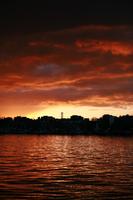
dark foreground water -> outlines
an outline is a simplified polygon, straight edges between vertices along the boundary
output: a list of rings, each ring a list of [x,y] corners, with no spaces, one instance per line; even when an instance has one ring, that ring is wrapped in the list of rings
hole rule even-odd
[[[97,199],[103,200],[112,199],[133,199],[133,138],[109,137],[83,136],[23,136],[8,135],[4,136],[0,136],[0,200],[16,200],[24,199],[22,200],[33,199],[41,200],[50,199],[76,199],[74,200]]]

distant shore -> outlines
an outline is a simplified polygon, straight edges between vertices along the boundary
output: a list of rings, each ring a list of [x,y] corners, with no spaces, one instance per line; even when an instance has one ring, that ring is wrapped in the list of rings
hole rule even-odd
[[[118,135],[127,136],[133,136],[133,116],[131,116],[127,115],[118,117],[106,114],[101,117],[102,118],[89,120],[89,118],[84,118],[81,116],[74,115],[69,118],[56,119],[52,117],[46,116],[40,117],[37,119],[30,119],[26,117],[20,117],[20,116],[13,118],[7,117],[9,118],[0,118],[0,134],[12,134],[10,133],[19,134],[37,134],[42,135],[49,134],[70,135],[81,135],[79,134],[88,135],[105,135],[103,136],[113,135],[120,136]]]

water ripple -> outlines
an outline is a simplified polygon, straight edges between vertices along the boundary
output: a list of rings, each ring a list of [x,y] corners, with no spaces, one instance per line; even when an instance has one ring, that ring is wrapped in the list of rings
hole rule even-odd
[[[112,199],[133,199],[133,138],[106,137],[82,136],[30,136],[21,136],[12,135],[8,136],[0,136],[0,199],[4,200],[35,199],[41,200],[50,199],[74,199],[78,200],[99,199],[105,200]]]

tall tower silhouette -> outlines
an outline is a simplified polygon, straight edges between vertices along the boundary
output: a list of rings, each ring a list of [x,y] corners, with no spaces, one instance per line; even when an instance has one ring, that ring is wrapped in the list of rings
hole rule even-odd
[[[63,119],[63,114],[65,113],[61,112],[61,119]]]

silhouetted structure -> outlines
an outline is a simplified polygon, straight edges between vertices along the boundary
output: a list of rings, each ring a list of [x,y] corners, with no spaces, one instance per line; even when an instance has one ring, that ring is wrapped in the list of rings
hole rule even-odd
[[[76,135],[81,134],[90,135],[94,134],[103,135],[112,135],[133,136],[133,116],[129,116],[129,115],[117,117],[109,115],[104,115],[101,117],[102,118],[89,120],[88,118],[83,118],[82,116],[74,115],[67,119],[63,118],[63,114],[61,114],[61,119],[55,119],[54,117],[48,116],[39,117],[38,119],[31,119],[24,117],[22,117],[18,116],[13,119],[14,118],[1,118],[0,121],[0,134],[24,134],[22,133],[29,134],[74,134]]]
[[[63,114],[65,113],[61,112],[61,119],[63,119]]]

